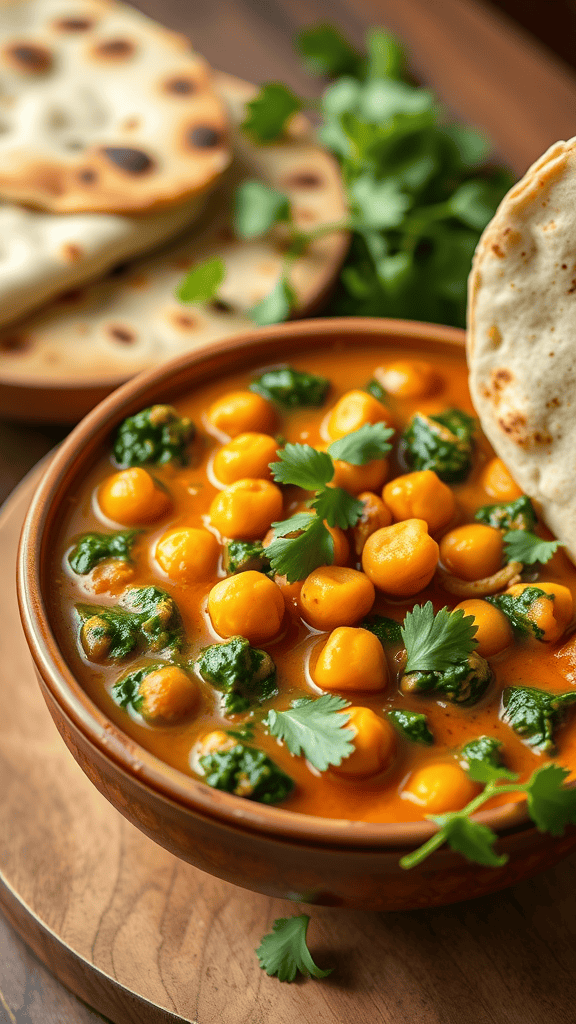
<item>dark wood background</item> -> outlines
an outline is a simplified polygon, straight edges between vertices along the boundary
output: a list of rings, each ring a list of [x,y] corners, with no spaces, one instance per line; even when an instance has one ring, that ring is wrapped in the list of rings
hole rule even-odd
[[[252,81],[283,80],[305,95],[313,95],[318,87],[300,68],[291,43],[299,28],[328,20],[338,25],[354,42],[361,43],[366,26],[379,23],[393,30],[410,48],[412,69],[418,78],[434,87],[455,113],[489,131],[499,151],[519,175],[553,140],[576,135],[576,0],[572,0],[406,0],[220,0],[138,0],[136,5],[165,23],[191,35],[196,46],[214,66]],[[49,974],[0,916],[0,1021],[10,1024],[94,1024],[103,1018],[82,1004]],[[64,436],[64,429],[30,427],[0,423],[0,500],[5,499],[27,471]],[[576,1019],[576,1011],[566,1004],[566,1022]],[[516,1024],[523,1024],[525,1018],[520,1010]],[[425,1008],[417,1021],[426,1022]],[[566,971],[563,967],[558,976],[559,985]],[[547,1024],[545,1015],[537,1024]],[[494,1022],[499,1020],[494,1006]]]

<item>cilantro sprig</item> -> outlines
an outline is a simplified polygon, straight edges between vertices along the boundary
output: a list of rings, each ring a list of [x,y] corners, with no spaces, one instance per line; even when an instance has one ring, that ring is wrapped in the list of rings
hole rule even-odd
[[[507,171],[487,163],[490,147],[485,137],[468,126],[452,124],[432,92],[407,80],[405,55],[394,37],[378,28],[368,31],[365,55],[357,50],[332,26],[323,24],[308,29],[299,36],[298,45],[307,71],[332,78],[319,103],[298,98],[284,83],[268,82],[248,105],[242,129],[254,143],[266,146],[283,138],[292,115],[309,107],[321,113],[320,140],[339,160],[351,214],[344,220],[305,231],[295,224],[287,196],[260,182],[244,182],[235,193],[233,226],[238,238],[257,238],[281,224],[286,246],[280,277],[270,293],[247,314],[260,325],[286,319],[294,310],[297,299],[289,279],[292,263],[320,236],[347,228],[354,236],[330,310],[331,314],[403,317],[464,326],[466,303],[466,284],[472,257],[480,234],[513,181]],[[177,290],[183,302],[204,302],[216,297],[226,271],[216,258],[194,268]]]
[[[528,814],[540,832],[546,832],[556,837],[562,836],[567,826],[576,823],[576,788],[564,786],[570,771],[553,763],[535,770],[525,784],[512,781],[500,785],[496,777],[487,782],[483,790],[461,810],[440,815],[426,815],[439,829],[426,843],[400,860],[400,867],[410,869],[421,863],[436,850],[445,844],[471,861],[488,866],[501,866],[507,862],[509,856],[497,853],[494,848],[498,838],[497,834],[487,826],[473,820],[471,816],[491,798],[505,794],[526,794]],[[501,776],[506,776],[506,769],[502,769]]]
[[[527,566],[537,563],[544,564],[551,559],[559,547],[563,546],[561,541],[555,540],[547,541],[528,531],[520,529],[510,531],[504,534],[504,547],[507,560],[520,562]]]
[[[284,711],[270,710],[264,722],[270,734],[285,743],[291,753],[297,756],[302,755],[319,771],[325,771],[331,765],[338,765],[353,752],[354,731],[345,727],[350,717],[346,710],[350,706],[348,701],[331,694],[325,694],[318,698],[300,698],[293,701],[288,709]]]
[[[473,616],[466,616],[462,609],[451,611],[445,606],[435,615],[432,602],[428,601],[424,606],[417,605],[406,614],[401,631],[403,640],[407,653],[405,672],[446,672],[451,666],[464,662],[477,645],[475,635],[477,628]]]
[[[334,555],[333,541],[326,526],[347,529],[356,525],[363,512],[363,503],[342,488],[329,486],[334,476],[334,457],[359,465],[384,456],[391,448],[388,439],[394,432],[382,423],[365,425],[329,446],[326,453],[307,445],[288,443],[278,454],[278,461],[270,464],[273,479],[278,483],[297,486],[316,493],[309,503],[312,513],[299,513],[287,520],[273,523],[274,538],[266,550],[273,570],[278,574],[286,576],[289,582],[302,579],[320,565],[332,564]]]
[[[273,922],[272,932],[264,936],[256,952],[261,968],[270,976],[276,976],[281,982],[293,982],[298,972],[305,976],[320,979],[329,975],[333,969],[322,970],[314,963],[306,942],[307,929],[310,919],[309,915],[304,914],[293,917],[277,919]]]

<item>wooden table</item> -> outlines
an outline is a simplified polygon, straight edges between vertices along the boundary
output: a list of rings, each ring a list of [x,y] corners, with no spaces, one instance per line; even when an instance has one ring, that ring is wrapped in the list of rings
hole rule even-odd
[[[412,67],[418,78],[431,85],[457,115],[485,129],[493,138],[499,151],[519,175],[553,141],[576,134],[576,76],[565,61],[576,67],[576,3],[572,0],[541,0],[530,5],[513,0],[480,3],[473,0],[331,0],[330,4],[317,0],[218,0],[218,4],[192,4],[187,0],[138,0],[137,6],[173,27],[185,31],[213,65],[252,81],[283,80],[302,93],[312,96],[316,86],[300,69],[291,44],[297,29],[326,19],[338,24],[349,37],[360,44],[366,25],[382,24],[394,31],[410,47]],[[384,1024],[481,1021],[490,1024],[556,1024],[573,1019],[576,990],[566,944],[574,946],[576,928],[566,926],[574,917],[562,911],[560,892],[572,886],[575,859],[534,883],[539,905],[531,906],[530,883],[523,884],[501,914],[497,897],[436,912],[395,915],[392,931],[405,951],[428,948],[429,984],[407,992],[405,1006],[381,1004]],[[0,917],[0,1021],[10,1024],[93,1024],[102,1018],[67,992],[35,958]],[[29,469],[64,436],[64,429],[16,426],[0,422],[0,500],[4,500]],[[483,980],[484,1003],[477,1004],[466,981],[467,972],[474,973],[474,924],[486,915],[491,919],[495,932],[511,935],[509,963],[493,963],[493,978]],[[452,930],[463,935],[462,961],[450,964],[450,976],[461,978],[437,992],[448,965],[433,964],[436,949],[440,960],[444,955],[443,937]],[[525,932],[526,962],[518,957],[518,934]],[[553,49],[546,49],[519,24],[532,30]],[[504,989],[508,996],[501,1014],[498,993]],[[517,917],[510,921],[510,905],[517,906]],[[565,988],[564,1012],[557,993]],[[511,22],[503,11],[518,19]],[[347,1011],[347,1021],[357,1024]]]

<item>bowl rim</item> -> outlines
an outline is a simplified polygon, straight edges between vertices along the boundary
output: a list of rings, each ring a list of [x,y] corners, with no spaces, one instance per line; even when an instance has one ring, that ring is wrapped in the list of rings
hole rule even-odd
[[[208,375],[210,365],[224,377],[236,368],[229,363],[275,365],[283,360],[262,358],[263,351],[290,340],[298,347],[322,348],[337,336],[339,344],[376,344],[379,340],[392,344],[393,340],[417,349],[425,342],[439,349],[460,348],[464,351],[465,332],[458,328],[405,320],[347,317],[289,322],[239,333],[215,343],[210,342],[137,375],[98,404],[70,433],[53,456],[32,498],[21,534],[18,555],[17,585],[20,613],[26,639],[37,670],[50,695],[66,719],[104,757],[135,782],[188,812],[245,830],[301,845],[354,849],[414,849],[437,831],[430,821],[378,823],[326,818],[257,803],[215,789],[169,766],[120,730],[86,694],[68,667],[50,623],[49,612],[43,596],[49,534],[58,518],[61,499],[72,479],[84,476],[91,455],[99,450],[112,429],[128,415],[155,400],[150,393],[163,389],[177,397],[185,392],[186,377],[199,367]],[[524,800],[477,813],[474,818],[501,833],[532,826]]]

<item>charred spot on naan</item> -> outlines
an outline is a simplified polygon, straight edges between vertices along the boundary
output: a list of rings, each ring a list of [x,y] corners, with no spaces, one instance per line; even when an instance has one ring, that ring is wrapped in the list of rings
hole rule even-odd
[[[53,55],[47,47],[23,40],[11,43],[3,49],[3,56],[6,62],[13,70],[25,74],[37,75],[49,73],[53,66]]]
[[[525,450],[550,445],[554,439],[551,433],[543,428],[539,429],[531,428],[526,416],[523,412],[511,409],[497,418],[497,422],[504,435],[517,446]]]
[[[126,60],[134,56],[137,50],[137,46],[135,42],[129,39],[123,38],[110,38],[112,39],[102,40],[98,42],[91,48],[90,55],[101,60],[113,60],[115,61]]]

